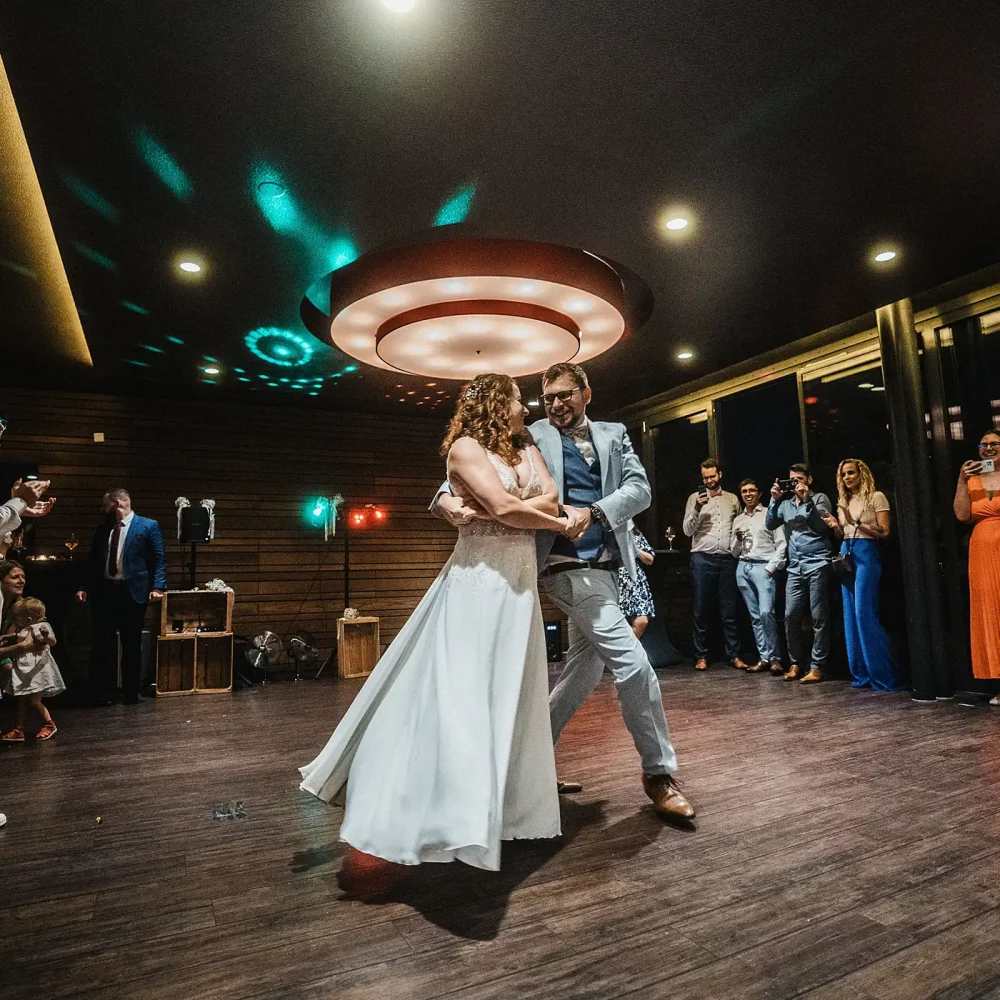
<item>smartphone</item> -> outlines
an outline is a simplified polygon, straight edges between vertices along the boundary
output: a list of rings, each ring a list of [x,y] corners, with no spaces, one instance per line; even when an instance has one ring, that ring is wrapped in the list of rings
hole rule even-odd
[[[708,491],[707,487],[703,485],[698,487],[697,492],[700,495],[707,495]]]
[[[793,479],[778,479],[778,486],[781,491],[785,493],[793,493],[797,482]]]
[[[980,461],[981,473],[988,474],[995,472],[995,460],[989,459],[984,459]]]

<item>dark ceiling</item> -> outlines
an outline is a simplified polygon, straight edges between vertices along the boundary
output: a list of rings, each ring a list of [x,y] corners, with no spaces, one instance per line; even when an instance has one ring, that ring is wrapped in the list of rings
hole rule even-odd
[[[96,382],[130,391],[191,389],[304,397],[303,403],[400,410],[424,402],[423,382],[362,367],[320,344],[307,365],[282,368],[251,355],[243,340],[254,328],[278,327],[304,334],[297,307],[310,282],[353,253],[427,229],[450,198],[475,186],[467,221],[485,233],[573,244],[623,262],[650,283],[658,305],[643,330],[589,365],[602,410],[619,406],[1000,260],[1000,7],[994,3],[839,4],[554,0],[419,0],[411,15],[392,15],[379,0],[132,0],[127,3],[6,0],[0,9],[0,46],[96,365]],[[684,239],[669,241],[656,228],[658,213],[670,205],[684,205],[695,221]],[[201,280],[181,281],[174,263],[183,251],[200,254],[206,266]],[[898,266],[877,272],[868,261],[879,239],[900,249]],[[260,180],[280,180],[288,199],[277,212],[258,198]],[[197,386],[208,357],[220,362],[219,384]],[[15,269],[0,266],[0,293],[27,279]],[[682,344],[697,352],[686,366],[673,357]]]

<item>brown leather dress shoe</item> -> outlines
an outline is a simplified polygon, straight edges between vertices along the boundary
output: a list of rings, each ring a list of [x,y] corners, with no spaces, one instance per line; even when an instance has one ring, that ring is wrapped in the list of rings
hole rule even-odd
[[[770,674],[777,676],[781,676],[785,673],[784,668],[780,661],[773,661],[770,665]]]
[[[790,681],[798,680],[801,676],[800,669],[797,664],[792,664],[788,671],[783,675],[783,680]]]
[[[709,666],[708,662],[704,659],[698,659],[695,664],[695,669],[702,671],[707,670]]]
[[[642,779],[644,791],[652,802],[654,811],[663,819],[689,822],[695,818],[695,809],[680,791],[677,783],[671,774],[649,775],[644,773]]]
[[[756,664],[752,665],[746,667],[748,673],[767,672],[772,666],[769,661],[762,660]]]
[[[748,669],[748,665],[739,657],[736,657],[730,660],[730,666],[736,669],[744,670]]]
[[[822,681],[822,675],[820,670],[816,668],[812,668],[801,678],[800,683],[807,684],[817,683]]]

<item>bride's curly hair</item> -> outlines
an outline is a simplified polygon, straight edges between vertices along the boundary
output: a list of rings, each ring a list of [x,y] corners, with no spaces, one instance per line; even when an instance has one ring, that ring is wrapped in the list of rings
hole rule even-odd
[[[518,464],[518,450],[530,442],[526,432],[514,434],[511,424],[510,407],[515,387],[514,381],[509,375],[489,373],[476,376],[461,391],[446,435],[441,446],[441,454],[445,455],[458,437],[469,436],[512,467]]]

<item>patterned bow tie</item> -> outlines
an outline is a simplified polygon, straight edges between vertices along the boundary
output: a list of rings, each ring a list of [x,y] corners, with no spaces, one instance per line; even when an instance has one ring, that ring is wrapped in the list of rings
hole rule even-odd
[[[574,441],[589,441],[590,436],[587,424],[586,422],[573,427],[561,429],[561,433],[565,436],[571,437]]]

